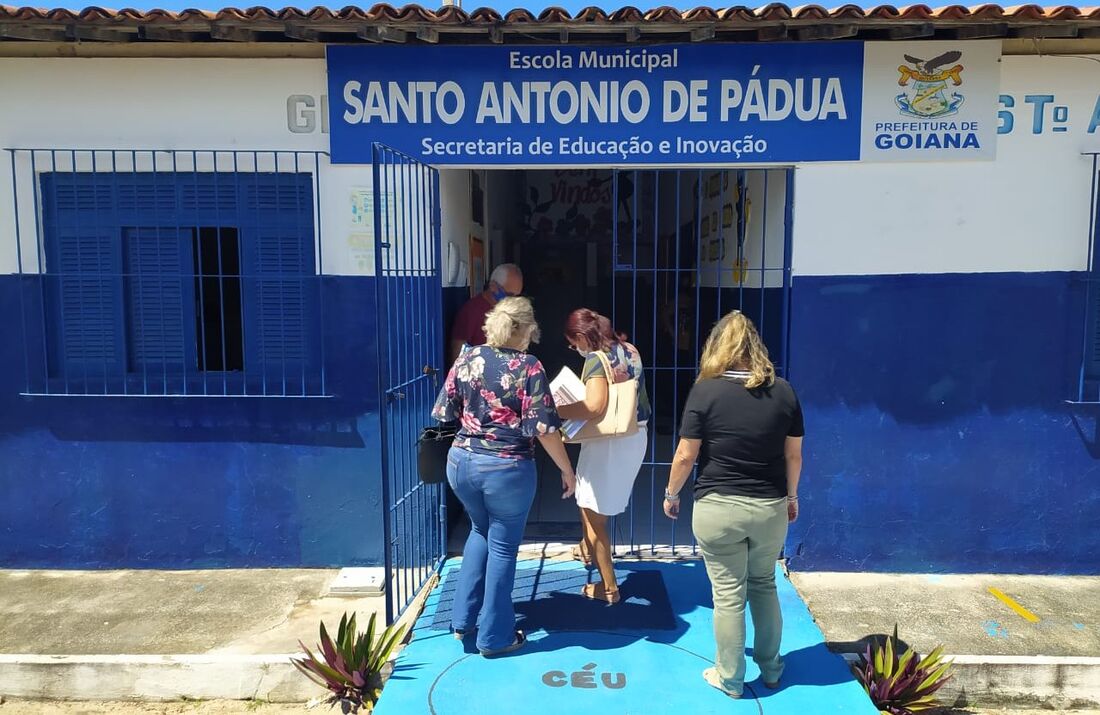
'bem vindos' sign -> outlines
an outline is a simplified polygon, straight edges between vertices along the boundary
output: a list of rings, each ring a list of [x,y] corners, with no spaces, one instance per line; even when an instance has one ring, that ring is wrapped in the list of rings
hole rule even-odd
[[[372,143],[381,143],[428,163],[442,165],[624,165],[782,163],[828,161],[991,159],[995,151],[1000,46],[999,42],[844,42],[587,47],[329,46],[327,53],[332,160],[336,163],[370,163]]]

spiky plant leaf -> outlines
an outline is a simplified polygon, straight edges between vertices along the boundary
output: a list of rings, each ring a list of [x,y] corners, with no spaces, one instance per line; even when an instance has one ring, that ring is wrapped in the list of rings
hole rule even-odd
[[[382,667],[389,661],[393,651],[404,635],[404,628],[398,628],[387,634],[384,633],[371,657],[368,661],[370,663],[372,670],[381,671]]]
[[[939,646],[921,660],[919,666],[924,669],[934,669],[942,658],[944,651],[943,646]]]
[[[939,689],[947,680],[947,675],[951,668],[952,663],[945,663],[939,668],[927,676],[920,684],[917,688],[918,691],[923,691],[932,688]]]
[[[325,678],[328,682],[327,687],[333,690],[341,685],[344,681],[343,676],[325,662],[318,658],[307,648],[303,645],[303,649],[306,653],[309,659],[309,666]]]
[[[347,710],[354,711],[361,708],[371,712],[381,693],[382,671],[405,634],[405,629],[391,626],[379,629],[376,613],[370,616],[365,633],[359,633],[355,613],[341,617],[335,640],[322,622],[319,627],[320,642],[317,655],[299,641],[305,656],[291,659],[296,669],[316,684],[329,690],[328,703],[341,704]]]
[[[887,688],[890,689],[897,687],[898,683],[904,679],[903,677],[909,674],[907,669],[915,657],[915,653],[910,648],[902,657],[898,662],[896,670],[887,682]]]
[[[323,622],[320,623],[320,637],[319,648],[322,654],[325,658],[327,662],[335,662],[336,654],[334,643],[329,635]]]
[[[952,663],[943,659],[943,647],[938,647],[923,659],[909,647],[902,650],[895,625],[894,635],[881,641],[868,644],[860,662],[853,666],[853,672],[865,691],[879,710],[892,715],[910,715],[939,707],[934,695],[950,678]]]
[[[328,684],[327,681],[307,666],[300,660],[291,658],[291,661],[293,666],[300,672],[316,684],[327,689]]]

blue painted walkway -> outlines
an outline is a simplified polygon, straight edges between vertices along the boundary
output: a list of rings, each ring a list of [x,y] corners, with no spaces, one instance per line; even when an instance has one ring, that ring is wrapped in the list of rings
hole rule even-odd
[[[750,657],[745,698],[737,702],[704,684],[700,672],[713,663],[712,610],[709,585],[702,562],[617,562],[624,601],[612,608],[588,601],[578,594],[588,575],[581,565],[572,561],[520,560],[514,594],[521,627],[527,631],[531,642],[516,654],[491,660],[478,655],[472,644],[458,644],[446,629],[460,558],[445,565],[440,585],[431,595],[415,627],[412,641],[401,655],[376,710],[379,715],[430,713],[437,715],[521,713],[525,715],[667,713],[840,713],[876,715],[877,711],[851,676],[842,659],[828,652],[820,632],[794,589],[781,573],[776,576],[785,620],[783,650],[787,668],[779,691],[766,690]],[[751,622],[747,641],[751,650]]]

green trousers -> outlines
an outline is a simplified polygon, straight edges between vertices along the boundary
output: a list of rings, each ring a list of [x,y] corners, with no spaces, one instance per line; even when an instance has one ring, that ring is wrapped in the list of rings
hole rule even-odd
[[[726,689],[737,694],[742,693],[746,671],[745,652],[745,608],[747,600],[755,633],[753,656],[766,683],[777,683],[784,669],[779,654],[782,629],[782,619],[775,582],[776,563],[786,538],[788,523],[785,498],[769,499],[709,494],[693,505],[693,528],[712,586],[714,606],[714,627],[717,646],[716,667]]]

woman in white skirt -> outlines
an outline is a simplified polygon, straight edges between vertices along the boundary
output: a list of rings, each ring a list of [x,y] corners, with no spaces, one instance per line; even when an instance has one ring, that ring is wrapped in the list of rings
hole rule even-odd
[[[638,383],[637,432],[626,436],[583,442],[576,470],[576,500],[580,509],[584,540],[574,551],[574,557],[598,569],[602,583],[587,584],[582,591],[585,597],[614,604],[620,599],[613,567],[608,519],[626,510],[648,443],[647,423],[652,411],[645,388],[643,367],[638,350],[622,335],[615,332],[607,318],[589,309],[578,309],[568,317],[564,336],[573,349],[586,357],[581,377],[587,388],[583,402],[558,407],[559,415],[564,419],[602,419],[608,403],[608,378],[600,352],[611,366],[611,373],[616,384],[635,379]]]

